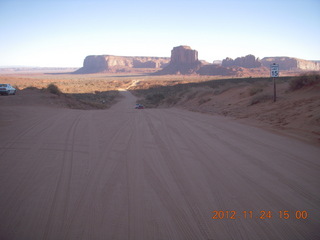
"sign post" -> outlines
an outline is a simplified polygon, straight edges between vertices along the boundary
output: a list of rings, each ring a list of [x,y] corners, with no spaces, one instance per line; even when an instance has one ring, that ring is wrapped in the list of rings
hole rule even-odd
[[[273,101],[276,102],[276,83],[275,78],[279,77],[279,65],[275,63],[273,63],[270,67],[270,74],[273,79],[274,90],[274,94]]]

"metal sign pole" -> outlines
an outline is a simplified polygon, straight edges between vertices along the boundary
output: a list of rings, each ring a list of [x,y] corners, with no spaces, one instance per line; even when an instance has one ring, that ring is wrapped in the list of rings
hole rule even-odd
[[[273,77],[274,93],[273,100],[275,103],[276,101],[276,84],[275,77]]]
[[[276,80],[275,80],[278,76],[279,78],[279,65],[275,63],[273,63],[270,67],[270,74],[273,79],[273,85],[274,90],[273,93],[274,91],[273,101],[276,102]]]

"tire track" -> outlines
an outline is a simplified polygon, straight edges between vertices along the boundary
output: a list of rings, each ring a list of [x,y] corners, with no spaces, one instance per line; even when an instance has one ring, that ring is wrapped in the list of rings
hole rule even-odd
[[[273,179],[277,179],[279,183],[283,184],[290,188],[295,192],[298,193],[307,200],[311,200],[310,204],[316,207],[315,203],[320,202],[319,198],[302,188],[297,180],[292,178],[290,179],[286,178],[282,175],[278,169],[278,166],[271,166],[263,152],[252,150],[255,148],[250,147],[250,143],[252,146],[252,141],[250,142],[242,138],[242,142],[237,141],[233,139],[226,140],[222,138],[219,138],[220,145],[229,148],[229,157],[232,153],[235,159],[240,157],[245,161],[258,168],[262,172],[267,173]],[[278,205],[280,204],[289,208],[294,208],[291,204],[286,201],[281,201],[281,197],[277,196],[273,199],[278,201],[270,205]],[[211,145],[204,141],[201,142],[205,143],[200,146],[196,141],[192,140],[193,144],[191,144],[199,149],[201,148],[212,149]],[[245,179],[249,178],[239,167],[235,173],[238,174]],[[292,161],[292,158],[282,152],[278,154],[286,156],[287,161]],[[194,135],[196,136],[195,127],[186,126],[190,131],[194,131]],[[202,137],[206,132],[201,126],[201,130],[196,132],[199,132]],[[256,181],[254,185],[256,188],[259,184],[259,189],[263,189],[263,186]],[[261,146],[260,144],[254,143],[257,146],[259,146],[259,150],[265,149],[265,146]],[[270,192],[269,196],[270,195],[275,195]],[[182,121],[182,125],[186,123]],[[225,158],[225,162],[229,160]],[[232,163],[231,161],[228,162]]]
[[[242,148],[242,144],[246,144],[246,141],[234,145],[235,139],[230,139],[230,141],[226,141],[223,139],[219,138],[219,142],[215,141],[215,144],[219,145],[214,147],[218,149],[220,145],[228,149],[228,156],[234,155],[235,159],[239,158],[241,155],[241,159],[257,167],[259,171],[269,173],[272,179],[278,179],[281,184],[284,184],[291,188],[295,193],[299,193],[302,198],[310,200],[308,204],[310,206],[314,205],[313,208],[317,210],[315,203],[319,202],[319,199],[314,197],[317,196],[304,188],[300,188],[300,184],[294,179],[285,178],[280,172],[265,162],[258,160],[264,157],[263,155],[259,154],[257,155],[258,159],[254,158],[252,154],[253,150],[247,149],[247,147]],[[283,208],[292,209],[292,210],[296,209],[293,204],[285,199],[283,199],[273,191],[266,188],[257,181],[252,181],[250,177],[245,174],[239,167],[235,173],[242,178],[233,178],[241,181],[246,188],[251,188],[253,193],[260,198],[259,204],[266,202],[266,195],[269,208],[275,212],[282,210],[272,206],[283,206]],[[197,139],[197,135],[204,137],[207,134],[210,139],[210,135],[205,131],[204,126],[195,127],[191,125],[191,123],[187,121],[179,121],[179,124],[185,126],[182,128],[190,130],[195,137],[196,138],[190,138],[184,131],[181,138],[190,141],[189,147],[192,152],[197,152],[201,155],[202,152],[212,152],[212,145],[210,145],[208,141],[203,141],[203,139]],[[234,181],[229,183],[223,181],[224,189],[230,189],[226,192],[237,192],[236,188],[232,189],[232,186],[239,186],[240,182],[236,182]],[[225,158],[225,160],[231,164],[223,164],[224,168],[220,169],[227,176],[230,171],[235,171],[230,168],[228,166],[232,167],[234,163]],[[262,226],[260,224],[255,223],[256,228],[260,228],[262,232],[266,228],[270,229],[274,228],[274,224],[269,222]],[[248,205],[244,197],[243,199],[237,199],[237,204],[232,203],[234,209],[236,205],[239,207]],[[223,197],[221,194],[221,198],[225,201],[219,204],[219,209],[229,209],[222,206],[228,202],[225,193]],[[197,159],[205,166],[204,171],[210,169],[210,165],[206,164],[202,157]],[[230,224],[229,227],[232,228],[231,232],[236,232],[240,229],[237,225]],[[284,224],[283,229],[287,229],[288,232],[292,232],[294,228]],[[243,220],[236,223],[241,225],[245,224]],[[315,229],[315,225],[310,223],[310,227]],[[174,132],[174,128],[172,128],[167,132]],[[171,146],[174,144],[169,144],[167,145]],[[298,232],[296,235],[300,235]],[[213,170],[212,165],[211,168]]]
[[[64,232],[62,230],[65,225],[67,219],[69,199],[70,197],[70,184],[72,175],[73,157],[74,146],[76,130],[80,120],[82,116],[78,115],[73,121],[71,126],[68,130],[66,136],[66,146],[62,158],[62,162],[56,186],[54,191],[53,198],[50,209],[47,223],[44,231],[44,235],[43,239],[48,239],[49,236],[53,228],[54,223],[59,222],[60,227],[57,227],[56,231]],[[68,151],[69,146],[69,142],[71,142],[71,151]],[[70,156],[66,155],[70,152]],[[61,221],[54,221],[58,219]]]
[[[8,214],[11,208],[13,210],[15,205],[20,205],[16,201],[12,201],[12,199],[19,199],[18,196],[22,194],[28,195],[29,187],[29,183],[33,176],[33,171],[41,161],[43,158],[37,157],[41,151],[43,143],[45,144],[46,135],[42,133],[35,142],[32,143],[31,148],[28,148],[26,153],[24,155],[24,159],[31,165],[26,169],[24,170],[24,174],[18,177],[20,178],[19,182],[14,189],[7,189],[5,197],[3,200],[4,203],[7,203],[7,207],[2,214]],[[36,127],[38,122],[45,122],[45,120],[36,121],[36,124],[34,124],[29,128],[18,136],[18,139],[22,137],[30,132]],[[12,162],[16,163],[11,165],[11,169],[15,170],[15,167],[18,162],[14,161]],[[48,125],[54,126],[54,125],[58,120],[54,119],[53,123],[50,122]],[[42,131],[43,132],[50,128],[46,126]],[[6,151],[11,150],[9,149],[5,149]],[[3,182],[7,179],[2,179]],[[11,173],[7,175],[10,177]],[[11,144],[15,144],[14,142]]]
[[[179,211],[181,205],[176,204],[175,209],[170,208],[170,212],[173,211],[175,216],[185,216],[181,219],[176,219],[179,225],[179,227],[182,233],[187,233],[189,239],[210,239],[210,233],[209,228],[205,221],[203,216],[199,214],[199,212],[195,202],[191,200],[193,194],[188,190],[190,185],[187,175],[182,171],[183,167],[178,165],[177,162],[180,162],[181,158],[177,153],[176,149],[171,149],[176,145],[171,138],[171,134],[165,135],[167,139],[162,139],[157,132],[149,116],[147,116],[147,120],[150,131],[153,136],[155,141],[159,147],[160,153],[169,170],[171,173],[171,175],[180,191],[181,195],[183,196],[188,208],[187,212],[191,213],[193,219],[197,225],[196,229],[189,221],[190,217],[186,215],[183,211]],[[170,133],[166,126],[162,116],[160,116],[162,127],[162,131],[166,133]],[[167,200],[159,195],[159,198],[166,202],[164,202],[165,206],[169,207],[170,204],[174,203],[174,199]],[[162,189],[164,196],[170,196],[169,193]],[[161,186],[158,179],[158,184],[156,184],[152,187]],[[151,183],[152,181],[150,178],[149,180]],[[182,219],[186,219],[183,222]],[[179,169],[179,172],[176,171]],[[180,178],[177,176],[181,176]]]
[[[128,126],[128,118],[124,122],[118,124],[119,128],[112,128],[112,133],[107,146],[104,146],[103,151],[100,155],[98,146],[100,145],[99,140],[93,136],[97,135],[94,129],[96,129],[92,122],[89,129],[93,130],[90,138],[95,140],[90,145],[90,151],[96,152],[91,155],[95,160],[93,165],[89,171],[87,178],[88,180],[83,187],[78,199],[75,203],[75,212],[70,217],[67,226],[66,233],[62,239],[69,239],[75,229],[80,226],[87,225],[82,229],[88,229],[86,231],[92,232],[97,226],[93,225],[95,221],[90,221],[90,215],[94,214],[94,211],[89,213],[85,210],[90,209],[94,210],[95,204],[99,199],[91,199],[94,197],[99,195],[99,187],[103,182],[103,192],[108,192],[109,196],[105,196],[104,201],[104,205],[107,206],[113,192],[115,187],[115,182],[118,182],[123,176],[123,171],[125,168],[125,161],[109,158],[115,145],[117,146],[116,142],[122,139],[123,135],[128,132],[125,126]],[[129,140],[125,140],[130,142],[131,135],[128,135]],[[121,151],[126,152],[126,148]],[[87,233],[83,232],[83,236]],[[81,218],[86,218],[80,221]],[[97,211],[102,211],[98,209]]]
[[[13,146],[22,138],[28,134],[39,128],[40,124],[45,124],[45,126],[41,128],[37,135],[39,135],[52,126],[52,123],[48,123],[49,121],[47,120],[50,120],[54,117],[55,122],[60,120],[64,118],[65,116],[65,114],[58,115],[54,114],[52,114],[52,116],[38,119],[33,120],[33,119],[29,119],[30,122],[32,120],[32,123],[27,127],[26,127],[19,133],[7,141],[7,142],[2,148],[0,145],[0,149],[2,149],[1,153],[0,154],[2,156],[10,150],[15,148]]]

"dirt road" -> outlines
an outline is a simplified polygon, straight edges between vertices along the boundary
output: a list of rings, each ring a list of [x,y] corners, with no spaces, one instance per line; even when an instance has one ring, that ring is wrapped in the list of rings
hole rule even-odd
[[[130,93],[124,92],[125,98],[108,110],[75,110],[37,106],[12,107],[0,106],[0,240],[43,239],[100,239],[139,240],[236,239],[254,240],[279,239],[320,239],[320,148],[235,122],[222,117],[217,117],[175,109],[151,109],[133,110],[135,99]],[[225,211],[217,214],[212,211]]]

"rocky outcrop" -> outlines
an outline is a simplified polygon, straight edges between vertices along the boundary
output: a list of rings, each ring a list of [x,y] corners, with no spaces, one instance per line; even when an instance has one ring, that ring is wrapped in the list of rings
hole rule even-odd
[[[192,50],[189,46],[177,46],[179,47],[174,47],[171,52],[171,60],[168,66],[167,66],[163,69],[157,72],[156,74],[162,75],[169,74],[192,74],[199,70],[203,64],[202,62],[198,60],[198,53],[196,50]]]
[[[157,70],[166,66],[169,62],[171,58],[151,57],[128,57],[124,56],[102,55],[93,55],[91,56],[87,56],[84,61],[82,68],[78,69],[75,73],[82,74],[88,73],[109,72],[128,72],[132,71],[137,68],[148,68],[152,69]]]
[[[222,61],[222,66],[225,67],[237,67],[252,68],[256,68],[261,67],[262,63],[258,60],[260,59],[256,59],[255,56],[250,54],[244,57],[239,57],[234,60],[231,58],[227,58]]]
[[[179,47],[174,47],[171,52],[171,59],[170,64],[190,64],[194,63],[198,61],[198,53],[196,50],[192,50],[189,46],[177,46]]]
[[[316,61],[310,61],[296,58],[286,57],[266,57],[262,59],[261,60],[262,65],[269,68],[271,64],[275,63],[279,64],[279,69],[282,70],[298,70],[315,71],[319,71],[320,69],[320,63]]]
[[[200,68],[197,72],[197,74],[202,75],[213,75],[218,76],[216,75],[225,76],[231,76],[236,74],[236,70],[234,68],[228,67],[223,67],[219,65],[215,64],[211,64],[209,65],[205,65]]]

